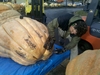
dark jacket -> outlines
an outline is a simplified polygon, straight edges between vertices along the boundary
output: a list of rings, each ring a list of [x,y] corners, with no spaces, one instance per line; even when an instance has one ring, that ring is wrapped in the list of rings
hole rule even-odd
[[[60,28],[65,31],[68,30],[68,26],[70,18],[74,16],[73,14],[64,14],[66,15],[62,15],[57,18],[58,23]]]

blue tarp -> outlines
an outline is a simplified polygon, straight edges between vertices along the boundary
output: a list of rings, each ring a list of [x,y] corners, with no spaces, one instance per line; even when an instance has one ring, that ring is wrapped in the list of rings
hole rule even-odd
[[[21,65],[15,62],[11,59],[10,58],[6,58],[0,57],[0,75],[44,75],[54,68],[61,63],[64,59],[69,58],[70,54],[70,50],[67,51],[67,52],[60,54],[53,54],[48,60],[42,61],[44,60],[39,61],[35,64],[28,66]],[[63,48],[61,46],[55,45],[55,48]]]

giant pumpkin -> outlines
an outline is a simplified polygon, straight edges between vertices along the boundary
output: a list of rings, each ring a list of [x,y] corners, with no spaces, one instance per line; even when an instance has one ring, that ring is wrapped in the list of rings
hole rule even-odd
[[[100,75],[100,50],[88,50],[86,51],[73,59],[73,60],[68,63],[66,70],[66,74],[64,75]]]
[[[9,5],[5,4],[0,4],[0,13],[1,13],[7,10],[11,10],[13,8]]]
[[[36,63],[36,61],[41,60],[41,59],[46,60],[52,53],[52,51],[48,50],[47,51],[44,47],[44,45],[49,35],[46,26],[39,22],[30,18],[26,17],[24,17],[20,18],[20,14],[17,11],[13,10],[9,10],[7,11],[6,11],[0,14],[0,56],[7,57],[11,58],[12,59],[16,62],[23,65],[28,65]]]
[[[16,10],[21,13],[23,10],[24,12],[24,7],[23,6],[19,4],[14,4],[9,2],[7,3],[1,3],[0,6],[0,13],[4,12],[4,11],[13,9]]]

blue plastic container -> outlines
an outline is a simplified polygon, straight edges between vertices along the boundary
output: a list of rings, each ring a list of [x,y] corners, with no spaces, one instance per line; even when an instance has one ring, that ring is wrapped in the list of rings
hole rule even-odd
[[[67,58],[69,58],[70,54],[70,50],[66,51],[65,53],[59,54],[53,54],[48,60],[42,61],[42,60],[37,62],[36,64],[28,66],[24,66],[17,63],[12,60],[13,59],[8,58],[4,58],[0,57],[0,75],[44,75],[56,67],[64,60]],[[58,48],[58,49],[62,49],[62,47],[58,45],[55,44],[54,46],[54,50]]]

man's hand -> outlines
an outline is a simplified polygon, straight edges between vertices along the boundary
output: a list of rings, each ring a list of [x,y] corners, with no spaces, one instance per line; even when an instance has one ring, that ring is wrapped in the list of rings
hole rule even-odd
[[[67,48],[66,50],[64,49],[57,49],[59,50],[54,50],[54,53],[57,54],[61,54],[67,51]]]

